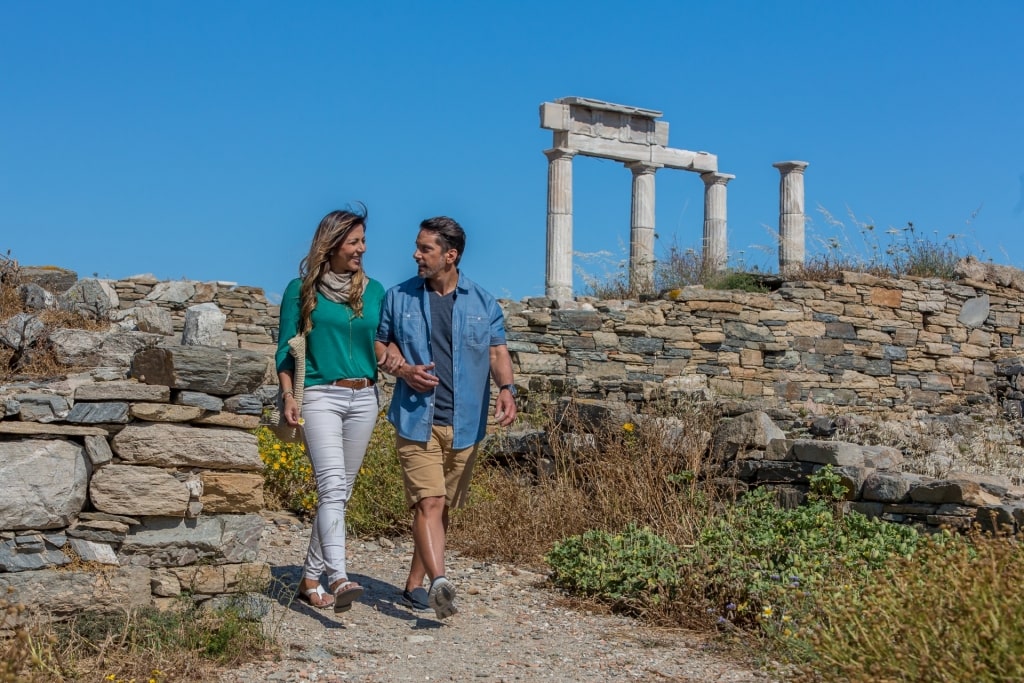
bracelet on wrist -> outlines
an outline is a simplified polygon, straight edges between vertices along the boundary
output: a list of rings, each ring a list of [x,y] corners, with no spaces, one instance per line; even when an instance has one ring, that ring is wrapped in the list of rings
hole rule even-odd
[[[292,390],[289,390],[282,393],[283,398],[284,397],[289,397],[289,396],[294,398],[294,394]]]

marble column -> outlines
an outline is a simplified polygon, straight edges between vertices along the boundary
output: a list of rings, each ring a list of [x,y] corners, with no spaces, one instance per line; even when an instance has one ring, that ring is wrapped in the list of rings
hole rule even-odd
[[[707,172],[700,175],[705,184],[704,205],[703,253],[703,269],[709,273],[723,271],[727,264],[727,184],[736,177],[734,175],[715,172]]]
[[[545,282],[545,295],[549,298],[557,300],[569,300],[573,299],[572,244],[573,214],[572,185],[572,161],[576,151],[564,148],[552,148],[544,152],[549,161],[548,177],[547,232],[547,256]]]
[[[805,261],[805,223],[804,200],[804,171],[809,163],[802,161],[785,161],[772,164],[780,171],[779,261],[780,274],[785,275],[802,267]]]
[[[635,293],[650,293],[653,289],[654,280],[655,198],[655,173],[662,165],[645,162],[631,162],[626,165],[633,173],[631,216],[629,279],[630,289]]]

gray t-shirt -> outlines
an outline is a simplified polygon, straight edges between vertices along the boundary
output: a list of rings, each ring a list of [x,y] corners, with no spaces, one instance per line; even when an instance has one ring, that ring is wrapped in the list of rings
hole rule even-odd
[[[454,422],[454,391],[452,337],[452,322],[455,291],[443,296],[431,291],[429,302],[431,321],[430,341],[435,374],[440,381],[434,391],[434,409],[433,424],[440,426],[452,426]]]

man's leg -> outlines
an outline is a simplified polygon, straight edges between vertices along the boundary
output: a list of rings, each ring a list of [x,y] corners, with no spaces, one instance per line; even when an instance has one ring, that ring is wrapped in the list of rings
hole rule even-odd
[[[432,580],[445,574],[445,537],[446,529],[444,523],[445,496],[436,496],[422,499],[414,506],[413,529],[414,553],[407,588],[411,589],[422,585],[423,579],[428,576]]]

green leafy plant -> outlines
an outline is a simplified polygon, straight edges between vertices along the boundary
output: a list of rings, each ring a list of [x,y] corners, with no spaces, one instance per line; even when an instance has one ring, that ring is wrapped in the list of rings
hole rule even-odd
[[[377,422],[354,488],[346,509],[346,526],[355,535],[377,535],[401,532],[408,529],[409,511],[404,496],[401,471],[394,445],[394,429],[389,423],[381,417]],[[255,432],[258,440],[260,456],[264,464],[264,491],[269,507],[285,509],[311,518],[316,512],[318,500],[315,478],[304,444],[283,443],[267,427],[259,427]]]
[[[356,535],[377,536],[407,532],[412,519],[404,494],[402,473],[395,447],[394,427],[382,417],[377,422],[352,494],[346,509],[346,522],[350,530]]]
[[[306,453],[304,444],[281,442],[268,427],[260,427],[255,430],[260,456],[264,464],[264,492],[268,507],[272,509],[285,509],[306,516],[312,516],[315,512],[318,498],[311,464]]]
[[[855,512],[843,514],[836,507],[845,491],[837,475],[827,466],[811,477],[812,488],[807,504],[793,509],[779,508],[774,492],[761,488],[748,493],[738,504],[710,522],[684,558],[687,580],[699,582],[716,615],[722,619],[750,626],[760,623],[769,630],[783,623],[791,630],[790,622],[812,621],[818,592],[824,587],[838,583],[852,590],[891,559],[911,555],[919,537],[912,528],[869,519]]]
[[[623,607],[637,608],[655,605],[664,600],[672,600],[680,581],[677,547],[648,528],[641,528],[631,524],[617,534],[596,529],[557,543],[545,557],[552,570],[552,579],[555,585]]]

